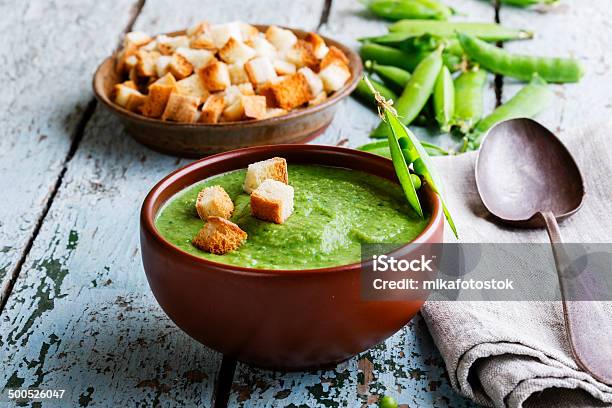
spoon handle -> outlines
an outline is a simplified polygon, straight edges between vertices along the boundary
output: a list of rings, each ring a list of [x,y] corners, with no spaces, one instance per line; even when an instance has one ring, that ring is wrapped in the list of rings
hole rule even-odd
[[[609,338],[612,333],[612,324],[606,316],[601,304],[593,294],[593,282],[597,281],[597,275],[588,270],[578,271],[574,269],[562,240],[559,227],[554,214],[550,211],[540,213],[544,220],[551,243],[559,280],[563,306],[565,326],[574,360],[582,370],[589,373],[596,379],[604,383],[612,384],[612,343]]]

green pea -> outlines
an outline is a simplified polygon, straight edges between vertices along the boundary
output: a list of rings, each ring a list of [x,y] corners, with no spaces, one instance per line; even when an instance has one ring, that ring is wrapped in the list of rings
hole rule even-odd
[[[470,138],[470,143],[472,148],[477,148],[480,144],[482,136],[490,129],[497,124],[503,121],[512,119],[525,117],[529,118],[533,117],[548,107],[552,100],[553,95],[546,82],[536,75],[529,84],[520,90],[515,96],[499,107],[492,113],[480,121],[476,126]]]
[[[377,74],[387,86],[399,92],[403,91],[411,76],[411,74],[407,71],[397,67],[386,65],[381,65],[374,61],[366,61],[365,64],[366,69]]]
[[[456,32],[462,32],[485,41],[493,42],[526,39],[533,38],[533,32],[525,30],[506,27],[498,24],[490,23],[448,22],[429,20],[403,20],[393,24],[389,28],[390,33],[386,35],[367,39],[370,41],[382,44],[400,41],[410,37],[416,37],[428,34],[443,37],[455,37]]]
[[[434,0],[365,0],[363,2],[370,11],[377,16],[391,21],[395,21],[403,19],[425,19],[446,20],[452,14],[452,10]]]
[[[383,45],[371,43],[366,43],[361,46],[360,53],[363,60],[371,60],[383,65],[388,65],[400,68],[409,71],[413,71],[415,68],[424,57],[421,53],[411,53]]]
[[[441,48],[433,52],[418,65],[400,97],[397,100],[394,106],[397,112],[400,121],[405,125],[409,125],[419,114],[427,102],[432,93],[437,78],[443,64]],[[381,123],[370,136],[376,138],[384,138],[388,137],[389,129],[385,123]]]
[[[371,107],[375,109],[377,108],[377,102],[373,94],[364,79],[363,77],[359,82],[353,94]],[[397,100],[397,95],[383,84],[373,79],[366,74],[364,74],[364,77],[367,77],[370,81],[375,90],[381,94],[386,100]]]
[[[578,82],[583,75],[583,68],[578,60],[567,58],[554,58],[538,57],[514,54],[463,33],[459,33],[458,38],[465,52],[473,61],[477,62],[483,67],[492,72],[506,76],[528,81],[536,74],[546,81],[557,83],[563,83]]]
[[[455,109],[453,123],[457,125],[462,133],[467,134],[482,117],[483,113],[483,93],[487,78],[487,72],[482,69],[474,69],[462,73],[454,80],[455,94]]]
[[[412,180],[413,185],[415,189],[416,190],[420,189],[422,185],[422,183],[421,179],[418,175],[414,174],[411,173],[410,176]]]
[[[451,122],[453,118],[455,107],[455,91],[452,77],[450,72],[446,66],[443,66],[439,74],[434,87],[433,96],[433,101],[436,120],[440,126],[441,130],[445,132],[449,132],[451,127]]]
[[[379,400],[378,404],[379,408],[395,408],[399,407],[397,402],[393,397],[389,396],[384,396]]]

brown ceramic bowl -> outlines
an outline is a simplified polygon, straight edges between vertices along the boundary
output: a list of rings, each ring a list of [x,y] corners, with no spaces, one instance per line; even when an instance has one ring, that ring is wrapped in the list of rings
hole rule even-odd
[[[199,258],[181,250],[164,239],[153,224],[156,214],[168,199],[185,188],[214,175],[246,167],[251,163],[277,156],[285,157],[289,163],[307,163],[348,168],[368,172],[397,182],[392,162],[379,156],[341,147],[310,145],[276,145],[237,150],[202,159],[172,173],[157,184],[146,197],[141,212],[140,234],[143,264],[151,288],[158,302],[170,318],[184,331],[203,344],[245,362],[264,367],[291,370],[328,366],[344,360],[381,342],[405,325],[419,310],[424,301],[363,301],[360,295],[360,264],[309,270],[261,270],[222,264]],[[432,214],[430,223],[412,244],[440,243],[443,239],[443,219],[440,200],[431,190],[425,189],[423,196],[425,206]]]
[[[185,157],[199,158],[207,155],[244,147],[263,145],[291,143],[304,143],[312,140],[322,133],[332,121],[338,102],[354,90],[362,74],[363,68],[359,55],[349,48],[331,39],[324,37],[326,44],[336,46],[347,55],[352,75],[345,86],[331,95],[325,102],[315,106],[293,110],[286,115],[262,120],[254,120],[213,124],[197,124],[177,123],[150,118],[131,112],[115,104],[110,98],[114,85],[122,81],[114,70],[114,56],[107,57],[98,68],[93,79],[93,88],[97,99],[122,121],[129,134],[141,143],[159,152]],[[299,38],[303,38],[308,32],[291,28]],[[184,34],[184,30],[167,34],[171,36]],[[265,30],[268,25],[255,25],[260,31]]]

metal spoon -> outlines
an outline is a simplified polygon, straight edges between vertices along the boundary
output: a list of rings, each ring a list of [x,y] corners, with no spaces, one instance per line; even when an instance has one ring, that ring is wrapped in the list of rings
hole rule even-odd
[[[520,227],[546,227],[551,242],[563,301],[565,327],[575,361],[584,370],[600,381],[608,384],[612,383],[612,345],[609,337],[612,332],[612,325],[597,302],[571,301],[577,299],[589,300],[588,290],[592,283],[587,283],[588,274],[574,274],[568,267],[571,263],[563,245],[557,221],[570,216],[581,208],[585,194],[583,179],[579,169],[570,153],[555,135],[537,122],[530,119],[513,119],[499,124],[490,130],[482,143],[476,163],[475,178],[481,199],[492,215],[501,222]]]

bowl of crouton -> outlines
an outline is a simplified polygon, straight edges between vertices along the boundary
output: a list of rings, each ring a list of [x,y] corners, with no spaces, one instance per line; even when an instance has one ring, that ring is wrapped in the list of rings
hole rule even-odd
[[[276,26],[255,25],[239,22],[216,24],[201,22],[186,30],[152,36],[139,32],[131,32],[125,35],[122,48],[98,67],[93,80],[93,88],[98,101],[119,118],[129,134],[139,142],[157,151],[178,156],[195,158],[238,148],[261,145],[308,142],[322,133],[331,122],[338,102],[351,93],[358,83],[363,69],[359,56],[346,46],[316,33]]]
[[[285,267],[278,269],[274,265],[299,265],[302,245],[309,243],[302,238],[314,229],[317,216],[326,236],[337,223],[327,221],[319,216],[332,210],[334,199],[347,184],[321,182],[331,191],[324,197],[303,191],[314,183],[299,183],[314,174],[322,174],[322,180],[342,171],[341,179],[348,180],[351,174],[359,176],[354,183],[360,190],[371,176],[380,182],[371,190],[378,194],[388,188],[399,190],[397,197],[405,201],[391,161],[379,156],[343,147],[297,144],[287,144],[240,149],[206,157],[172,173],[158,183],[145,198],[140,215],[140,239],[143,264],[150,288],[163,310],[182,330],[203,344],[246,363],[273,369],[292,370],[326,367],[347,359],[379,343],[400,329],[418,312],[425,300],[397,301],[373,301],[362,298],[360,255],[350,263],[338,263],[331,267]],[[397,250],[409,253],[417,247],[443,241],[444,220],[440,198],[425,184],[418,192],[428,217],[416,236]],[[384,230],[383,219],[376,211],[384,202],[372,198],[371,220],[367,221],[377,233]],[[369,203],[348,198],[332,211],[360,211]],[[272,239],[295,246],[284,259],[272,256],[282,247],[272,245]],[[326,258],[330,254],[322,250],[320,258],[315,250],[311,262]],[[311,165],[326,168],[324,173],[307,172]],[[261,262],[255,267],[239,266],[250,263],[254,257],[259,257]],[[302,224],[306,229],[288,230]],[[193,223],[194,229],[181,236]],[[178,222],[177,217],[183,217],[184,223]],[[168,231],[176,234],[174,241]],[[277,240],[283,234],[286,241]],[[339,247],[339,255],[346,251]],[[398,223],[390,225],[397,230]]]

